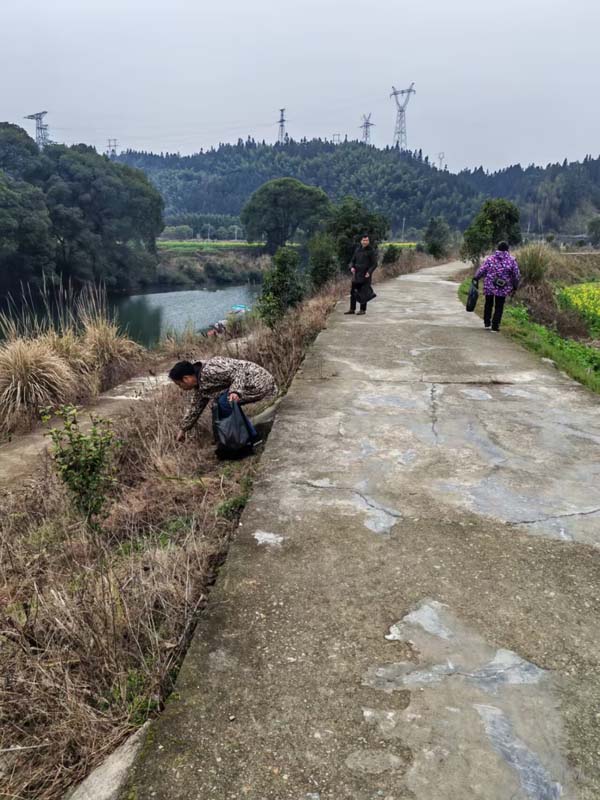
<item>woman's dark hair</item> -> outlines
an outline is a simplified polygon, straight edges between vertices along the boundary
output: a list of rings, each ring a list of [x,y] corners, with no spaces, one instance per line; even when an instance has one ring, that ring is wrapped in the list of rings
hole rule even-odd
[[[175,364],[168,373],[168,377],[173,381],[181,381],[186,375],[195,375],[195,370],[193,364],[188,361],[180,361]]]
[[[504,252],[510,251],[509,250],[509,244],[505,241],[500,241],[497,246],[497,250]]]

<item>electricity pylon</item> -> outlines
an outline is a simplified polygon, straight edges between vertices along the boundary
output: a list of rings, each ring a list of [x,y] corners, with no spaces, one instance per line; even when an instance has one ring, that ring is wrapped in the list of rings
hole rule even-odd
[[[393,86],[393,90],[390,96],[395,98],[397,109],[396,122],[394,136],[394,146],[398,146],[402,150],[408,149],[407,144],[406,113],[406,108],[410,100],[411,95],[416,93],[414,81],[407,90],[398,90]],[[401,96],[404,99],[400,100]]]
[[[44,118],[47,113],[47,110],[26,116],[25,119],[35,120],[36,124],[36,143],[41,150],[50,143],[47,123],[44,123]]]
[[[370,122],[372,113],[371,111],[368,115],[362,115],[363,122],[360,127],[363,132],[362,140],[364,144],[369,145],[370,143],[370,128],[374,126],[374,123]]]
[[[106,155],[107,155],[109,159],[114,160],[117,158],[118,143],[117,139],[108,139],[108,143],[106,151]]]
[[[287,120],[285,118],[285,108],[281,108],[280,111],[278,142],[280,144],[285,144],[286,140],[286,133],[285,124]]]

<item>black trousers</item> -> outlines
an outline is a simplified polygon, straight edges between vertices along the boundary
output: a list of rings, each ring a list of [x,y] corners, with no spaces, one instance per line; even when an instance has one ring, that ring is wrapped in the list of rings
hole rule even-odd
[[[500,326],[506,298],[504,296],[486,295],[485,297],[484,316],[484,323],[486,327],[492,327],[492,330],[498,331]]]
[[[364,284],[362,283],[351,283],[350,308],[351,311],[355,311],[357,304],[359,301],[358,293]],[[367,303],[360,303],[360,310],[365,312],[367,308]]]

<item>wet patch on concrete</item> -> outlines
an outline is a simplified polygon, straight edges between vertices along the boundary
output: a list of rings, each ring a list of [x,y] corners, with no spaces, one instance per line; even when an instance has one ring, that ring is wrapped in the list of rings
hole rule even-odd
[[[403,409],[407,410],[417,408],[417,401],[387,394],[381,395],[369,395],[358,397],[354,404],[359,407],[377,408],[388,407],[395,409]]]
[[[414,763],[406,777],[407,786],[419,800],[429,800],[432,783],[440,774],[440,764],[453,759],[454,777],[462,787],[470,784],[474,770],[489,769],[490,788],[472,796],[500,798],[523,797],[529,800],[560,800],[564,787],[571,782],[561,753],[562,729],[553,675],[508,649],[494,647],[454,616],[447,606],[435,600],[425,600],[391,627],[386,637],[392,648],[395,642],[410,643],[418,657],[416,662],[393,662],[370,666],[363,676],[363,685],[389,695],[410,689],[412,701],[405,711],[363,707],[363,719],[389,741],[399,737],[414,751]],[[469,763],[468,751],[474,760]]]
[[[496,444],[478,421],[474,420],[469,420],[466,424],[464,431],[465,438],[467,442],[475,446],[478,451],[484,454],[491,464],[496,465],[504,463],[508,460],[508,456],[507,452]]]
[[[414,450],[406,450],[399,455],[396,462],[404,466],[408,466],[412,464],[416,461],[417,457],[417,452]]]
[[[399,738],[402,733],[403,721],[401,712],[394,710],[381,710],[366,707],[362,709],[364,721],[371,726],[375,726],[384,739],[390,739]]]
[[[517,388],[511,387],[505,387],[500,390],[502,394],[511,397],[535,400],[537,395],[532,392]]]
[[[510,651],[506,650],[499,650],[490,662],[470,672],[449,660],[443,664],[436,664],[427,669],[416,669],[409,662],[392,664],[368,670],[364,681],[365,685],[388,692],[419,686],[438,684],[450,676],[459,676],[467,683],[473,683],[487,693],[496,694],[503,685],[515,685],[536,684],[545,676],[544,671]]]
[[[453,636],[452,631],[444,625],[441,619],[441,614],[445,606],[438,602],[433,600],[422,604],[416,609],[405,616],[401,622],[394,625],[390,628],[390,632],[385,638],[391,641],[407,641],[407,633],[411,626],[420,626],[424,631],[440,638],[448,640]]]
[[[325,497],[329,497],[324,504],[340,506],[347,505],[364,512],[364,526],[371,531],[378,534],[389,535],[392,529],[403,516],[401,512],[385,505],[372,496],[365,494],[366,483],[362,482],[353,487],[338,485],[326,479],[306,481],[296,481],[297,485],[315,489],[323,490]]]
[[[485,391],[480,389],[472,388],[461,389],[461,393],[471,399],[478,401],[487,401],[492,399],[492,395]]]
[[[563,495],[547,496],[516,491],[504,482],[514,476],[508,472],[505,479],[495,475],[489,475],[469,485],[464,483],[441,481],[434,483],[435,487],[450,496],[454,496],[458,503],[481,515],[501,520],[510,527],[517,527],[530,534],[565,541],[576,541],[600,547],[600,526],[597,521],[600,516],[600,507],[584,507],[580,509],[564,510],[555,504],[564,502]],[[565,487],[566,496],[575,498],[578,492],[585,492],[587,485],[574,482],[570,488]]]
[[[484,724],[486,732],[494,748],[499,754],[518,774],[521,786],[527,797],[533,800],[558,800],[564,794],[560,782],[553,781],[537,755],[529,749],[525,743],[515,736],[510,720],[502,710],[494,706],[476,704],[475,708],[479,714]]]
[[[253,535],[253,536],[259,545],[276,546],[280,546],[284,540],[284,536],[274,533],[258,530]]]

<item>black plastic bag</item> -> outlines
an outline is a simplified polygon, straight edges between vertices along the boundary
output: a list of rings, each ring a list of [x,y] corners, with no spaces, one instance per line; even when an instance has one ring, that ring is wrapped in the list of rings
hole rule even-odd
[[[377,296],[372,287],[371,283],[363,283],[356,291],[357,301],[362,305],[366,304]]]
[[[239,454],[249,449],[253,441],[253,437],[245,415],[237,402],[230,403],[230,409],[224,409],[222,405],[216,402],[212,409],[213,429],[214,438],[220,452],[224,453]]]
[[[475,310],[477,303],[479,294],[478,289],[478,281],[473,279],[469,290],[467,299],[466,304],[466,312],[472,312]]]

